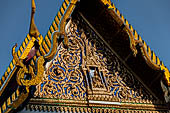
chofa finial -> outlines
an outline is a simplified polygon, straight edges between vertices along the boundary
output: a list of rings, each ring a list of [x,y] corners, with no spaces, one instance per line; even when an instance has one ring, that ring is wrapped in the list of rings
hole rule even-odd
[[[32,36],[36,38],[40,35],[40,34],[35,24],[34,17],[35,12],[36,8],[35,2],[36,1],[32,0],[32,8],[31,17],[30,28],[29,32],[30,36]]]

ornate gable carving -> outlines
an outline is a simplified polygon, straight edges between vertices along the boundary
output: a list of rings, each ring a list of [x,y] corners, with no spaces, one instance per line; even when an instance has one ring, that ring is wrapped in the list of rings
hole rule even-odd
[[[119,101],[130,100],[134,100],[138,101],[143,100],[153,101],[154,98],[135,77],[125,67],[120,61],[101,39],[94,31],[90,29],[90,28],[83,19],[79,19],[82,17],[76,17],[71,24],[67,32],[68,32],[67,36],[69,37],[69,49],[67,50],[61,45],[58,49],[55,59],[51,63],[51,64],[45,74],[43,82],[37,86],[37,90],[34,95],[35,97],[46,98],[65,99],[88,100],[86,99],[94,100],[98,97],[103,97],[97,99],[102,99],[106,100],[110,98],[118,99]]]

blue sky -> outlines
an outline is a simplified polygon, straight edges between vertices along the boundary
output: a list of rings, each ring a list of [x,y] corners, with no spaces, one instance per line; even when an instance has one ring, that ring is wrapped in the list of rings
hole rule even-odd
[[[169,37],[170,29],[170,0],[112,0],[115,5],[138,33],[147,43],[156,54],[162,60],[166,66],[170,67],[170,55],[169,51],[170,45],[170,35]],[[31,8],[31,0],[1,0],[0,9],[0,32],[1,36],[0,45],[0,77],[4,73],[8,66],[12,58],[11,50],[13,45],[17,42],[19,46],[26,36],[29,31],[30,20]],[[57,13],[62,2],[62,0],[35,0],[37,7],[35,17],[35,21],[38,28],[40,32],[44,37],[48,30],[48,29]]]

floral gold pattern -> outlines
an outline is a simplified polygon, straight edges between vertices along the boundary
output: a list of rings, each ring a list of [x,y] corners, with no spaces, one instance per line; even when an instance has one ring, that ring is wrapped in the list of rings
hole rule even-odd
[[[72,99],[85,100],[87,96],[88,90],[100,94],[102,90],[106,93],[114,98],[116,97],[121,100],[127,100],[131,99],[140,100],[154,100],[154,98],[144,87],[141,83],[134,78],[134,77],[124,66],[118,59],[107,47],[100,39],[95,33],[95,32],[91,30],[83,20],[78,17],[77,19],[73,19],[71,24],[68,30],[69,31],[67,36],[69,39],[69,50],[65,50],[62,43],[58,50],[55,58],[46,72],[42,83],[37,86],[37,90],[34,95],[36,97],[47,98],[68,99]],[[85,27],[87,29],[81,29]]]

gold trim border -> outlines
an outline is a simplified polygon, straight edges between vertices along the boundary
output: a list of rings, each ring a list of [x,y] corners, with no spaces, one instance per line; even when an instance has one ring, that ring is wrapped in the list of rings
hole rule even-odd
[[[113,109],[127,110],[125,109],[132,110],[139,110],[154,111],[163,110],[167,110],[167,108],[164,104],[164,106],[159,104],[145,103],[128,102],[120,102],[120,105],[112,104],[103,104],[89,103],[89,101],[83,100],[68,100],[46,99],[31,99],[27,106],[28,108],[29,109],[32,105],[32,110],[33,108],[36,112],[35,108],[37,108],[37,109],[41,107],[42,108],[44,107],[42,106],[50,107],[54,107],[58,108],[65,107],[70,107],[75,108],[73,107],[80,108],[91,108],[106,109],[110,109],[115,108]],[[108,102],[106,101],[105,101],[106,103]],[[40,107],[37,107],[38,106]]]

